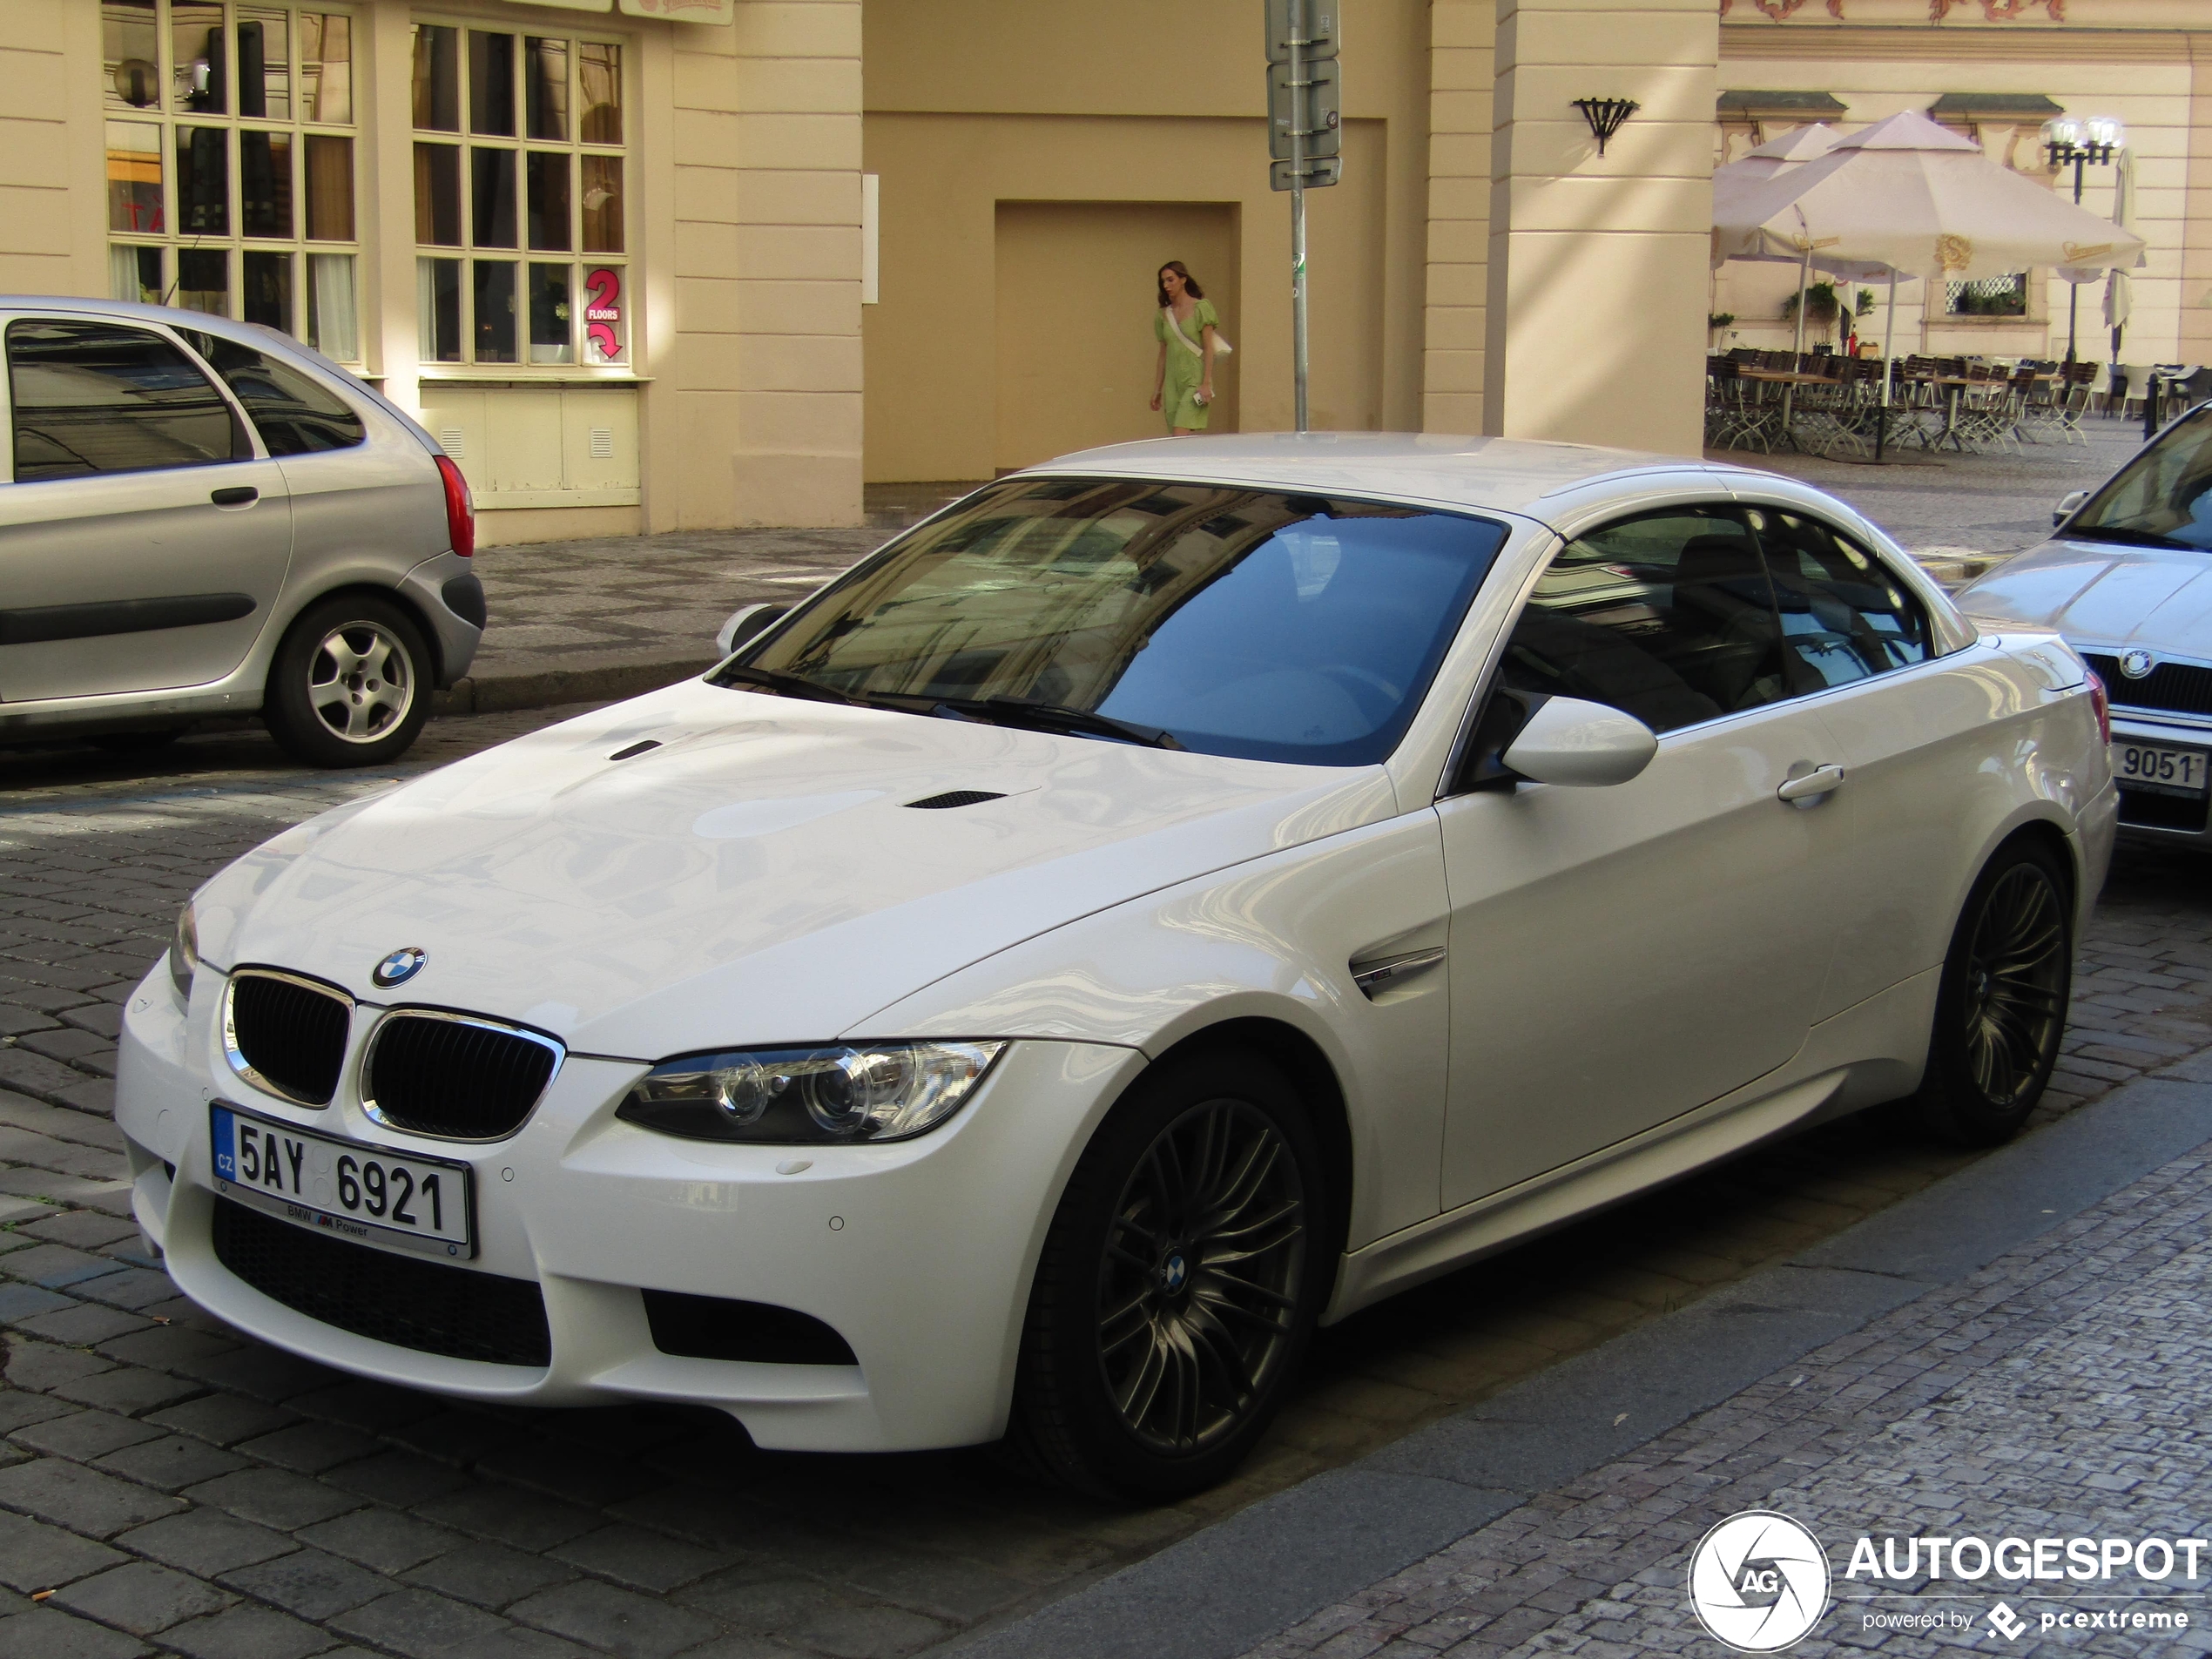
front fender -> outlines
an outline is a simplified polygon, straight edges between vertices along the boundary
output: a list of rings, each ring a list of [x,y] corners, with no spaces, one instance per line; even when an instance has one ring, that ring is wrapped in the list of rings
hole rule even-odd
[[[966,1035],[1069,1040],[1135,1047],[1153,1056],[1228,1020],[1271,1019],[1307,1036],[1331,1065],[1345,1106],[1354,1158],[1350,1246],[1437,1214],[1448,1031],[1448,961],[1367,997],[1352,981],[1351,962],[1442,944],[1448,912],[1440,821],[1427,807],[1260,859],[1088,915],[954,973],[857,1022],[846,1035],[867,1037]]]

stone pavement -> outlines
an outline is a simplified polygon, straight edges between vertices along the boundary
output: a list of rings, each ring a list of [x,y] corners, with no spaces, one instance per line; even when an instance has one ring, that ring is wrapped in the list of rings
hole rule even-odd
[[[1806,1525],[1823,1543],[1835,1576],[1832,1607],[1795,1653],[1874,1649],[1911,1659],[1964,1649],[2034,1656],[2094,1649],[2155,1656],[2212,1651],[2212,1562],[2200,1553],[2212,1526],[2212,1333],[2203,1315],[2212,1294],[2212,1143],[2182,1155],[2014,1249],[1964,1282],[1936,1290],[1811,1352],[1629,1453],[1537,1496],[1433,1554],[1251,1650],[1249,1659],[1521,1658],[1717,1652],[1684,1594],[1690,1553],[1709,1527],[1745,1509],[1776,1511]],[[2148,1581],[2127,1565],[2107,1578],[2036,1582],[1975,1554],[1937,1577],[1927,1553],[1907,1558],[1906,1539],[2168,1540]],[[1898,1578],[1845,1575],[1862,1535],[1894,1552]],[[2201,1133],[2212,1068],[2199,1061],[2168,1075],[2192,1080]],[[2164,1630],[2109,1627],[2141,1614],[2174,1619]],[[2201,1541],[2195,1558],[2173,1548],[2182,1539]],[[2086,1615],[2106,1628],[2060,1624]]]
[[[350,1379],[260,1348],[177,1300],[158,1264],[139,1258],[107,1109],[118,1005],[165,944],[176,905],[219,864],[302,816],[553,717],[513,714],[436,721],[406,765],[372,778],[297,772],[253,731],[195,736],[134,765],[68,752],[0,759],[0,1308],[7,1354],[0,1436],[0,1654],[135,1653],[148,1642],[185,1652],[306,1655],[341,1643],[409,1656],[445,1652],[899,1655],[934,1646],[1052,1602],[1315,1474],[1341,1467],[1809,1246],[1970,1164],[1865,1116],[1768,1150],[1395,1299],[1323,1333],[1302,1390],[1238,1479],[1193,1501],[1150,1511],[1101,1507],[1023,1484],[975,1453],[843,1459],[760,1455],[726,1419],[652,1406],[563,1413],[487,1410]],[[2212,1041],[2212,868],[2201,860],[2133,854],[2122,860],[2082,954],[2074,1024],[2043,1122]]]

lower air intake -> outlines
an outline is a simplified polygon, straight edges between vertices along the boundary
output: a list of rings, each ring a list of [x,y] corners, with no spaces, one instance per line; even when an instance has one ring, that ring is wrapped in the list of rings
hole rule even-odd
[[[845,1339],[832,1326],[806,1314],[775,1305],[645,1289],[642,1293],[654,1343],[658,1351],[677,1356],[775,1364],[857,1366],[857,1358]]]
[[[212,1238],[218,1262],[243,1282],[299,1313],[351,1333],[410,1350],[483,1363],[543,1368],[550,1361],[550,1333],[538,1285],[376,1250],[285,1223],[226,1199],[216,1199]]]

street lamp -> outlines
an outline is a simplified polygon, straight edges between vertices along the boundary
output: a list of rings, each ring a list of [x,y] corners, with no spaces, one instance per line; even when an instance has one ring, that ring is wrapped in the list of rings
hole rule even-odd
[[[2077,206],[2082,200],[2085,168],[2087,165],[2109,165],[2115,150],[2124,146],[2126,135],[2123,124],[2115,118],[2100,115],[2085,118],[2062,114],[2044,123],[2040,132],[2051,166],[2057,171],[2071,164],[2074,171],[2073,199]],[[2075,361],[2078,284],[2069,283],[2069,344],[2066,360],[2069,366]]]

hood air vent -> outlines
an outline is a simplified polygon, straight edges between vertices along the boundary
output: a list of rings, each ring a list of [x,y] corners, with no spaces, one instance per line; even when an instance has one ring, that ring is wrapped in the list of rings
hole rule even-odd
[[[663,745],[658,740],[646,739],[633,744],[614,752],[608,757],[610,761],[621,761],[649,752]]]
[[[941,793],[907,803],[907,807],[926,810],[944,810],[961,807],[1004,798],[1003,792],[990,792],[969,790],[957,790]]]

